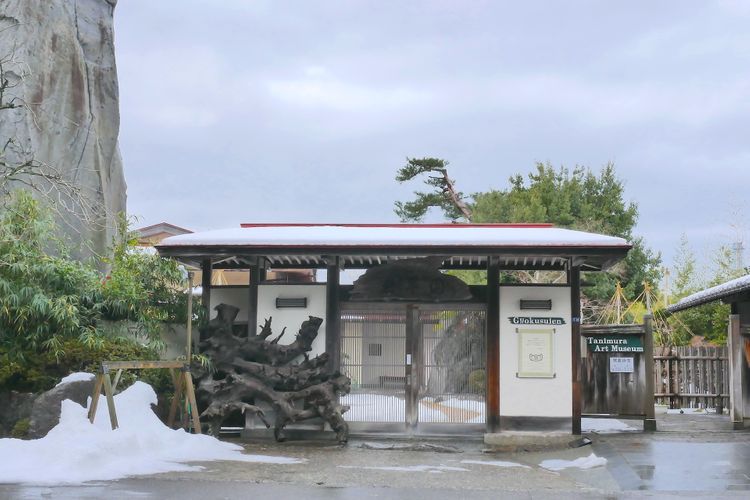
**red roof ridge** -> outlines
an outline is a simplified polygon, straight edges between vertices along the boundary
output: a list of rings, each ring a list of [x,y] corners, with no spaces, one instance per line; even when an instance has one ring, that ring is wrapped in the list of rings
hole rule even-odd
[[[343,227],[366,228],[458,228],[474,227],[503,228],[551,228],[555,225],[551,223],[424,223],[335,223],[241,223],[240,228],[265,227],[319,227],[326,226]]]

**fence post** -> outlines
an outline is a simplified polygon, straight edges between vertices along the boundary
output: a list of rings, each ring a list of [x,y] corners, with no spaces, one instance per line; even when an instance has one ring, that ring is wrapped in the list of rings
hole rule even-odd
[[[743,340],[740,334],[740,316],[737,314],[730,314],[729,319],[728,334],[727,338],[728,342],[728,352],[730,383],[730,416],[734,430],[739,430],[744,428],[744,405],[743,394],[744,390],[742,377],[742,373],[744,361],[743,344]]]
[[[643,344],[644,347],[643,360],[646,375],[645,380],[645,387],[643,397],[644,427],[644,431],[656,431],[655,411],[654,382],[653,328],[651,315],[644,315]]]

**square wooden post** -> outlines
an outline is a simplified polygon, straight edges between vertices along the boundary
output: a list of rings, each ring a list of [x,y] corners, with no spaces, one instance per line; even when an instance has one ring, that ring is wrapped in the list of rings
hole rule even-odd
[[[580,288],[580,267],[571,267],[569,271],[569,276],[571,295],[571,345],[572,367],[572,433],[575,435],[581,435],[582,394],[581,373],[581,311]]]
[[[182,369],[184,374],[185,388],[185,393],[189,406],[190,413],[192,420],[193,429],[195,434],[201,434],[202,432],[200,423],[198,406],[196,400],[192,378],[189,365],[185,365]]]
[[[256,264],[249,268],[248,298],[247,329],[248,338],[257,335],[258,321],[258,286],[261,278],[260,267]]]
[[[734,430],[739,430],[744,429],[744,408],[745,406],[743,396],[745,392],[743,372],[744,370],[744,340],[741,335],[740,328],[740,314],[731,314],[729,318],[728,334],[727,338],[729,365],[730,399],[730,416]],[[736,308],[733,303],[733,312],[737,312]]]
[[[335,257],[327,266],[326,293],[325,341],[326,352],[330,356],[329,367],[332,371],[336,371],[340,370],[340,301],[339,293],[340,277],[339,258]]]
[[[653,342],[653,319],[651,315],[644,315],[644,335],[643,342],[644,350],[642,359],[645,372],[645,384],[643,397],[644,427],[644,431],[656,431],[655,409],[654,405],[655,401],[654,390],[654,365]]]
[[[486,424],[488,433],[494,433],[500,431],[500,327],[499,266],[495,258],[488,257],[487,274],[487,302],[486,323],[487,327],[486,336]]]
[[[103,375],[101,372],[96,375],[95,384],[88,413],[88,417],[91,423],[93,423],[95,419],[98,403],[103,385]]]
[[[201,282],[202,292],[201,299],[203,307],[205,310],[205,318],[207,322],[210,319],[211,311],[211,291],[212,269],[212,264],[211,259],[204,259],[202,262],[202,271]]]

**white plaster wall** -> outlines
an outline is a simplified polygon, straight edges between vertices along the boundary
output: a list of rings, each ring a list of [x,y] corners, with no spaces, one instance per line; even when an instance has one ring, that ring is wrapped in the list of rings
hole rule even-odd
[[[571,320],[570,287],[500,286],[500,416],[561,417],[572,417],[572,381]],[[509,316],[542,317],[563,317],[566,325],[554,325],[555,331],[553,342],[555,378],[517,378],[518,364],[518,335],[515,330],[524,325],[514,325],[509,321]],[[520,310],[520,299],[552,299],[552,311]]]
[[[309,316],[316,316],[324,319],[319,329],[319,333],[312,345],[312,349],[309,353],[311,358],[325,352],[326,285],[298,285],[275,284],[271,285],[258,285],[258,312],[257,317],[260,324],[268,317],[272,317],[272,327],[274,336],[278,335],[285,326],[287,330],[279,344],[288,344],[294,341],[295,336],[303,321],[307,320]],[[307,298],[307,308],[286,308],[276,309],[276,297],[289,298]]]
[[[211,305],[210,318],[212,319],[218,315],[214,308],[221,303],[232,305],[240,309],[235,320],[237,322],[247,322],[248,301],[249,293],[247,287],[212,287],[210,291],[210,299]]]

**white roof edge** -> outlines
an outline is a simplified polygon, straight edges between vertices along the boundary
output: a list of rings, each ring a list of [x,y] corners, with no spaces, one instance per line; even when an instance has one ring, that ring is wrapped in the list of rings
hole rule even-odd
[[[750,289],[750,275],[746,275],[695,293],[683,298],[675,304],[667,307],[667,311],[672,312],[678,312],[693,307],[701,305],[721,299]]]
[[[630,248],[630,244],[623,238],[554,227],[499,227],[477,226],[445,227],[416,227],[412,226],[398,227],[349,227],[320,225],[322,226],[274,226],[221,229],[174,236],[164,239],[158,246],[172,247],[187,246],[314,246],[318,247],[335,246],[397,247],[402,246],[466,246],[592,247]]]

